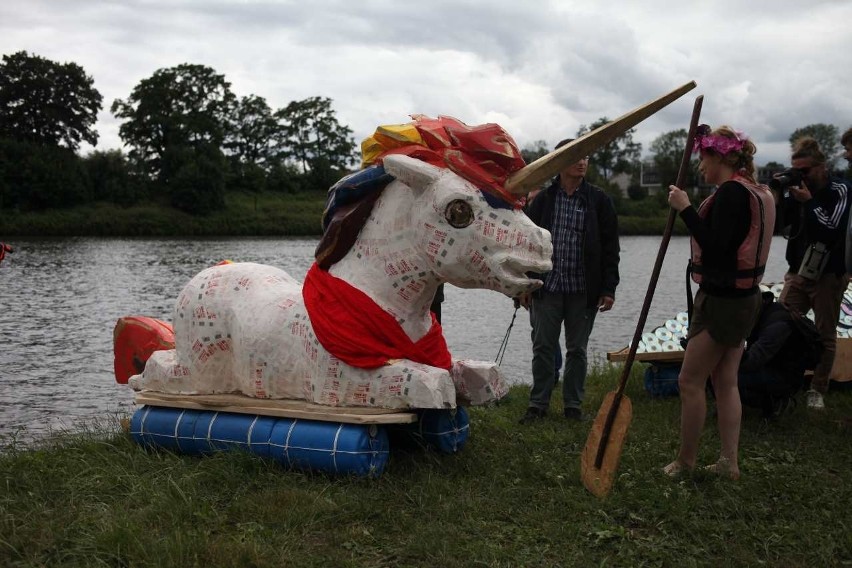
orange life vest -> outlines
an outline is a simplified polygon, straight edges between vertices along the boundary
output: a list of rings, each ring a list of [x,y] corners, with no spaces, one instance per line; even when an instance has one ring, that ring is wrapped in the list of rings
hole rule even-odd
[[[754,183],[737,174],[732,180],[743,186],[748,191],[751,215],[749,230],[744,240],[738,249],[736,273],[721,273],[715,270],[709,273],[703,268],[701,247],[695,239],[691,237],[692,271],[692,279],[700,285],[703,280],[719,286],[747,289],[757,286],[762,279],[769,253],[775,222],[775,203],[771,192],[767,186]],[[699,217],[706,218],[716,197],[715,192],[702,202],[698,210]]]

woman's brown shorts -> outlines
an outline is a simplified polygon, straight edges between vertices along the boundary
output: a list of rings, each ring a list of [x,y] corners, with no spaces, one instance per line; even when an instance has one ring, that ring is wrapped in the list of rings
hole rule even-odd
[[[691,338],[706,329],[713,340],[723,345],[731,347],[739,347],[751,331],[758,319],[762,300],[759,291],[749,296],[732,298],[708,295],[700,288],[695,297],[692,316],[689,323],[688,337]]]

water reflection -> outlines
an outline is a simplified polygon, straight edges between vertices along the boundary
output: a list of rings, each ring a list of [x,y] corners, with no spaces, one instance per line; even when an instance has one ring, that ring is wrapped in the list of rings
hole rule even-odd
[[[116,319],[126,315],[145,315],[169,321],[175,297],[190,277],[202,269],[224,259],[259,262],[278,266],[302,280],[313,259],[316,239],[246,238],[210,239],[117,239],[71,238],[67,239],[16,239],[14,254],[7,257],[0,269],[0,437],[25,428],[24,438],[41,434],[52,428],[72,428],[79,419],[89,419],[112,412],[133,410],[132,392],[113,381],[112,332]],[[515,310],[510,299],[492,291],[459,289],[448,285],[443,310],[444,329],[451,352],[457,357],[494,361]],[[632,337],[659,244],[659,237],[626,237],[622,239],[621,283],[613,311],[598,316],[590,344],[594,359],[603,360],[605,353],[625,346]],[[688,253],[688,240],[676,237],[671,243],[646,328],[652,329],[685,308],[684,266]],[[502,365],[511,382],[530,383],[530,328],[527,313],[521,309],[517,313]],[[781,281],[785,266],[783,260],[784,240],[774,240],[766,281]]]

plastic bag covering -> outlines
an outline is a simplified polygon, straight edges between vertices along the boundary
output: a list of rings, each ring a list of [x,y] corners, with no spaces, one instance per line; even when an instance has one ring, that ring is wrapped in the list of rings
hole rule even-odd
[[[130,377],[141,372],[147,360],[154,351],[174,348],[174,333],[171,325],[163,321],[148,317],[140,316],[126,316],[118,319],[114,329],[114,372],[117,383],[126,385]]]
[[[379,126],[372,136],[364,139],[361,144],[362,156],[362,169],[377,162],[381,155],[390,150],[414,144],[416,145],[427,146],[420,134],[415,123]]]
[[[509,205],[520,206],[519,197],[506,191],[503,187],[508,177],[526,165],[514,140],[502,127],[493,123],[474,126],[469,126],[452,117],[440,116],[436,119],[420,115],[412,115],[414,121],[409,124],[378,127],[374,134],[362,142],[362,168],[378,163],[386,156],[392,154],[403,154],[419,159],[436,166],[449,169],[470,182],[484,192],[498,198]]]
[[[144,406],[135,412],[131,420],[130,432],[135,442],[146,447],[161,448],[188,455],[204,455],[221,451],[246,451],[275,461],[291,469],[377,477],[382,473],[387,463],[389,446],[387,433],[384,428],[374,425],[359,425],[196,410]]]
[[[396,424],[388,425],[389,433],[392,437],[406,436],[415,442],[445,454],[451,454],[461,451],[466,444],[470,433],[470,423],[468,413],[464,407],[460,406],[455,409],[441,410],[426,410],[418,411],[418,422],[409,424]]]
[[[457,359],[453,363],[452,373],[456,387],[456,394],[458,402],[463,404],[478,405],[501,399],[508,394],[508,387],[497,365],[490,362]]]
[[[315,336],[301,296],[301,285],[283,270],[250,262],[209,267],[193,278],[179,295],[173,316],[176,349],[153,352],[142,374],[130,378],[129,384],[134,389],[180,394],[240,393],[255,398],[294,399],[332,406],[370,406],[388,408],[450,408],[456,404],[456,387],[448,371],[403,359],[375,369],[359,369],[347,365],[324,349]]]

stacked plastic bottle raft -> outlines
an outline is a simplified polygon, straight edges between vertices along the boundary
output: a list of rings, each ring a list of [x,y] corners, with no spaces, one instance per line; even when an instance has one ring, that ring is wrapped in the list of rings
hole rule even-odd
[[[689,319],[686,312],[680,312],[672,319],[666,320],[664,324],[648,332],[643,333],[636,351],[638,353],[653,353],[660,352],[683,351],[680,340],[688,334]],[[852,337],[852,284],[850,284],[844,294],[838,318],[837,331],[837,338],[843,338]],[[783,283],[760,285],[761,292],[771,291],[777,300],[783,288]],[[807,317],[813,320],[813,312],[809,310]]]

